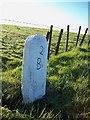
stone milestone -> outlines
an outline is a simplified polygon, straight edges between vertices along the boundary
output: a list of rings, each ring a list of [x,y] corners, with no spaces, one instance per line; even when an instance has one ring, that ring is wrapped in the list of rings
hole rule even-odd
[[[22,93],[23,101],[26,103],[31,103],[38,99],[42,98],[45,94],[46,90],[46,78],[47,62],[47,58],[48,48],[48,44],[46,38],[39,34],[32,36],[27,38],[25,42],[24,51],[23,59],[22,74],[22,86],[21,84],[22,89]]]

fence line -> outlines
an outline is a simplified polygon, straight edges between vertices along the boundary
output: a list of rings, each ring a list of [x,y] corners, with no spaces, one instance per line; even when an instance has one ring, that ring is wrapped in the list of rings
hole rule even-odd
[[[48,61],[50,56],[50,47],[51,47],[51,41],[52,41],[52,30],[53,30],[53,25],[50,26],[47,26],[47,25],[40,25],[40,24],[28,23],[28,22],[15,21],[15,20],[7,20],[7,19],[2,19],[6,21],[17,22],[17,23],[24,23],[25,24],[35,25],[36,26],[50,27],[50,31],[47,32],[47,34],[46,34],[46,38],[48,42],[50,44],[48,45]],[[62,35],[63,34],[63,29],[62,28],[59,35],[59,37],[57,37],[58,38],[57,45],[55,50],[55,55],[57,55],[59,50],[60,42],[61,41]],[[67,36],[66,36],[66,45],[65,45],[65,51],[67,52],[68,51],[68,41],[69,41],[69,28],[71,26],[67,25]],[[85,34],[84,34],[80,43],[79,46],[81,46],[83,44],[83,42],[87,33],[88,29],[87,27],[85,31]],[[81,26],[79,26],[79,31],[78,31],[77,39],[76,39],[76,47],[78,45],[78,40],[79,40],[80,32],[81,31]],[[25,35],[24,34],[18,34],[18,35],[28,36],[26,34]],[[88,47],[90,43],[90,39],[88,40]],[[2,31],[2,32],[7,32],[7,31]],[[13,34],[13,32],[11,32]],[[59,27],[56,27],[59,28]],[[55,28],[55,27],[54,27]],[[90,38],[90,37],[89,38]]]
[[[20,21],[7,19],[1,19],[1,21],[4,21],[17,23],[29,25],[37,27],[49,28],[51,26],[49,25],[44,25],[46,24],[42,25],[44,24],[38,24],[30,22]],[[60,29],[60,27],[56,26],[53,27],[56,29]]]
[[[2,19],[2,21],[6,21],[11,22],[19,23],[31,25],[38,26],[49,27],[51,26],[37,24],[31,22],[27,22],[14,20],[6,19]]]
[[[48,61],[50,56],[49,53],[50,55],[50,47],[51,43],[52,31],[53,25],[51,25],[50,29],[50,33],[48,30],[46,37],[48,42],[48,38],[49,39],[49,43],[48,52]],[[63,29],[61,29],[58,39],[57,46],[56,45],[55,55],[57,55],[59,50],[60,42],[62,37],[63,31]],[[67,26],[67,31],[66,42],[66,46],[65,50],[67,53],[68,49],[68,45],[69,35],[69,30],[70,26],[68,24]],[[81,42],[80,42],[79,46],[81,46],[84,40],[88,30],[88,28],[86,28],[85,33],[82,38]],[[80,34],[81,26],[79,26],[79,29],[76,41],[76,47],[78,44],[78,42]],[[90,43],[90,39],[88,41],[88,47]],[[90,36],[88,37],[90,38]],[[48,36],[48,34],[49,34],[49,35]]]
[[[24,25],[24,24],[28,26],[31,27],[36,27],[40,28],[38,27],[42,28],[46,28],[46,29],[50,28],[50,24],[47,25],[43,24],[37,24],[32,22],[28,22],[16,20],[6,19],[0,19],[0,20],[2,23],[5,22],[9,22],[9,24],[12,23],[14,23],[15,26],[17,24],[18,26],[18,24],[22,24],[23,27]],[[53,29],[59,30],[63,28],[61,27],[63,26],[55,26],[54,24]],[[71,32],[76,32],[76,28],[72,28]],[[63,31],[67,31],[65,26],[64,25],[63,29],[66,29]],[[84,33],[83,31],[82,34]],[[29,25],[30,25],[31,26],[29,26]],[[16,23],[16,24],[15,24],[15,23]]]

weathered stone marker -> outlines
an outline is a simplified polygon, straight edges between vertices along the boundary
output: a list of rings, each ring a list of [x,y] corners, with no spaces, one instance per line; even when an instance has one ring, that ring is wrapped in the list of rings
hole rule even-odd
[[[45,96],[46,88],[46,74],[47,64],[47,60],[48,46],[46,38],[39,34],[35,35],[31,37],[28,37],[26,40],[24,50],[23,60],[22,77],[22,92],[23,100],[25,103],[29,103],[33,102],[38,99],[42,97],[44,94]]]

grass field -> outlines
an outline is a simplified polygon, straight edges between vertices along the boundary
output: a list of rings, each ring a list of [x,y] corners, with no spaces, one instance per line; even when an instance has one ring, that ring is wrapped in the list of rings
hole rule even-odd
[[[0,55],[1,61],[0,59],[1,66],[2,80],[1,78],[2,86],[2,104],[0,117],[1,115],[3,120],[9,119],[8,120],[16,119],[17,118],[19,120],[23,118],[24,119],[31,119],[31,118],[35,120],[38,119],[50,119],[63,120],[72,119],[77,120],[78,118],[83,120],[84,119],[90,119],[90,79],[89,81],[90,75],[90,68],[89,64],[90,54],[90,48],[88,48],[88,37],[87,35],[82,46],[81,47],[77,46],[78,47],[75,46],[76,42],[77,33],[70,33],[69,39],[69,43],[68,52],[65,52],[66,32],[64,32],[61,40],[61,44],[59,50],[59,54],[56,56],[54,55],[57,41],[59,35],[59,31],[57,31],[53,30],[52,37],[52,41],[50,54],[50,58],[47,65],[47,83],[46,94],[42,99],[38,100],[31,104],[24,104],[22,99],[21,88],[22,65],[22,61],[24,44],[26,38],[31,35],[38,34],[38,33],[44,35],[42,36],[46,36],[48,30],[46,29],[34,28],[15,26],[7,25],[0,25],[1,32],[0,33],[0,42],[1,42],[0,46],[1,50]],[[80,35],[79,44],[81,40],[83,35]]]

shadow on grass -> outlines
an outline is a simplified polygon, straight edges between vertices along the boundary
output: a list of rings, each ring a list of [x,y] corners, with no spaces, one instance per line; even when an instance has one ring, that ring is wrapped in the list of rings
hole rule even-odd
[[[7,81],[3,80],[2,83],[2,95],[3,93],[2,98],[2,106],[8,106],[9,109],[15,109],[16,105],[20,102],[22,101],[21,88],[19,83],[11,82],[10,83],[7,79]]]
[[[31,104],[24,104],[22,100],[21,87],[20,83],[15,82],[15,83],[7,81],[3,81],[2,83],[3,87],[3,99],[2,104],[3,106],[7,105],[9,109],[13,110],[15,109],[19,109],[21,113],[26,114],[30,114],[30,112],[33,106],[33,116],[35,116],[37,118],[43,109],[45,108],[45,111],[48,112],[52,111],[54,115],[57,115],[60,111],[61,113],[61,117],[63,120],[67,120],[68,119],[68,115],[70,112],[74,112],[73,113],[77,111],[75,107],[74,107],[72,103],[73,101],[74,95],[75,97],[76,92],[73,86],[73,82],[76,82],[71,79],[75,78],[73,79],[76,80],[83,72],[83,76],[87,76],[86,72],[87,70],[85,68],[86,68],[86,66],[85,64],[80,66],[81,65],[79,65],[72,69],[74,57],[70,57],[65,56],[61,57],[60,59],[60,57],[54,60],[49,63],[49,69],[52,68],[54,69],[49,72],[48,71],[47,81],[47,85],[46,94],[43,98],[38,100]],[[63,66],[65,66],[69,68],[65,69],[64,73],[59,73],[60,68],[61,66],[63,70]],[[50,75],[51,76],[55,76],[59,79],[56,81],[55,82],[54,77],[52,81],[49,80]],[[60,67],[57,67],[57,65],[60,65]],[[84,69],[86,70],[84,72]],[[68,67],[71,66],[70,68]],[[71,77],[73,76],[73,78]]]
[[[76,94],[73,86],[72,82],[67,82],[67,80],[65,80],[59,81],[58,85],[56,87],[54,83],[53,83],[47,79],[47,84],[46,95],[41,99],[37,100],[33,103],[29,104],[24,104],[22,98],[21,92],[21,88],[20,84],[17,83],[17,84],[5,81],[3,81],[3,98],[2,105],[4,106],[6,105],[9,109],[13,111],[13,110],[17,109],[21,112],[20,113],[24,114],[28,114],[29,115],[33,108],[33,110],[32,114],[35,118],[39,118],[38,117],[44,108],[45,108],[45,111],[49,113],[51,110],[54,115],[54,116],[58,114],[60,111],[61,115],[60,113],[61,120],[67,120],[68,118],[69,112],[72,116],[71,111],[73,114],[77,111],[75,107],[73,106],[72,102],[75,95]]]
[[[66,118],[67,116],[65,112],[65,105],[69,103],[72,98],[68,98],[71,96],[65,94],[70,93],[68,93],[68,89],[67,90],[63,89],[64,83],[64,81],[61,85],[59,89],[55,88],[53,85],[52,86],[48,80],[47,83],[47,87],[46,94],[43,98],[38,100],[33,103],[29,104],[24,104],[22,98],[21,90],[20,88],[20,84],[10,83],[12,82],[3,81],[2,84],[2,90],[3,94],[2,101],[2,106],[7,106],[10,110],[14,111],[12,110],[18,109],[21,113],[26,114],[30,114],[30,112],[33,106],[33,116],[37,118],[45,107],[45,110],[48,114],[51,110],[53,114],[56,115],[60,112],[61,112],[63,116],[62,117],[64,116]],[[73,91],[72,88],[68,88],[70,89]]]
[[[88,52],[88,50],[84,48],[79,48],[79,51],[84,52]]]

